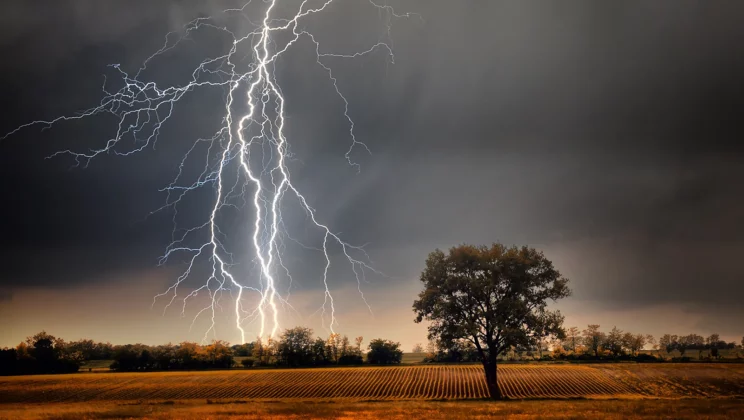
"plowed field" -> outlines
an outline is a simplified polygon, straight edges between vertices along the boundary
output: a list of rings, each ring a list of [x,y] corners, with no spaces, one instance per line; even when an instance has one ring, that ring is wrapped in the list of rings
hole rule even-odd
[[[361,401],[365,400],[466,399],[488,397],[482,367],[475,365],[455,366],[373,367],[356,368],[236,370],[203,372],[105,373],[8,377],[0,377],[0,403],[173,400],[208,399],[223,400],[332,400]],[[643,365],[603,364],[599,365],[503,365],[499,367],[499,384],[503,394],[511,398],[556,398],[659,397],[663,398],[744,396],[744,365],[684,364]]]

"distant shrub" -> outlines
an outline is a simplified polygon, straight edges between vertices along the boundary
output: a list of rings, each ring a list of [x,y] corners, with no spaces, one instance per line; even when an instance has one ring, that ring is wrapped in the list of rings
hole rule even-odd
[[[253,366],[255,362],[255,360],[251,358],[247,358],[242,360],[241,360],[240,364],[241,363],[243,367],[248,368]]]
[[[661,361],[660,359],[650,354],[641,353],[641,354],[636,355],[634,359],[638,362],[657,362]]]
[[[337,363],[340,365],[359,365],[363,364],[363,358],[361,355],[355,354],[348,354],[340,356]]]
[[[690,362],[692,358],[685,356],[682,357],[674,357],[670,360],[673,362],[682,363]]]
[[[368,362],[372,364],[397,364],[401,362],[403,352],[399,348],[401,344],[390,340],[374,339],[369,343],[369,351],[367,355]]]

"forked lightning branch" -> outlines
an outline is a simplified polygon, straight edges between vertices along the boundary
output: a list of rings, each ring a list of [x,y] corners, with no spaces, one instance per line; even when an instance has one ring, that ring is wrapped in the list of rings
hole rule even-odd
[[[345,242],[312,206],[293,181],[289,166],[291,138],[287,138],[285,106],[289,98],[284,95],[276,73],[280,57],[304,45],[313,45],[317,65],[327,76],[341,104],[337,114],[348,126],[348,148],[342,151],[349,165],[358,168],[352,157],[354,149],[370,150],[355,133],[350,103],[340,90],[329,60],[350,59],[382,51],[392,63],[394,57],[389,41],[391,21],[411,15],[397,13],[389,6],[370,1],[364,4],[372,19],[382,17],[387,38],[373,43],[361,51],[343,52],[326,51],[307,28],[306,20],[316,19],[343,0],[303,1],[293,15],[279,12],[281,0],[265,0],[256,4],[247,3],[242,8],[223,10],[223,17],[238,17],[247,34],[220,23],[219,16],[194,19],[177,32],[168,33],[162,47],[148,58],[133,75],[117,64],[112,66],[120,77],[121,89],[110,91],[109,83],[104,83],[101,104],[84,111],[44,121],[30,122],[5,135],[3,139],[32,126],[47,128],[59,123],[88,119],[103,114],[113,114],[118,122],[115,135],[103,141],[98,149],[82,151],[70,147],[51,156],[70,155],[78,165],[85,166],[98,155],[112,154],[124,157],[155,147],[162,129],[169,121],[183,98],[201,89],[221,89],[224,93],[224,110],[219,128],[210,138],[193,139],[193,146],[179,159],[178,173],[168,186],[161,186],[167,195],[165,205],[154,211],[169,210],[175,213],[188,195],[202,188],[213,188],[211,210],[201,224],[184,228],[177,225],[175,215],[172,240],[159,260],[162,265],[177,254],[187,262],[185,269],[166,290],[154,297],[153,305],[163,301],[164,311],[178,302],[183,315],[198,296],[208,296],[205,306],[197,305],[192,323],[205,316],[211,319],[203,339],[216,332],[216,317],[226,299],[233,301],[235,328],[240,331],[242,343],[255,332],[259,337],[276,336],[279,328],[279,311],[290,306],[286,296],[287,285],[279,285],[278,272],[291,281],[292,275],[282,258],[284,241],[293,238],[286,230],[282,215],[284,198],[292,197],[322,239],[319,244],[302,244],[321,252],[325,261],[321,278],[323,297],[321,316],[331,332],[337,323],[333,295],[328,279],[331,262],[329,246],[338,246],[356,278],[361,299],[366,303],[361,286],[366,271],[374,270],[364,249]],[[189,83],[179,86],[163,86],[144,78],[149,66],[161,65],[167,52],[182,45],[191,36],[203,30],[218,31],[232,40],[226,51],[204,59],[192,70]],[[245,238],[256,268],[255,275],[236,274],[235,254],[228,245],[229,230],[220,227],[220,214],[233,204],[236,197],[250,208],[252,234]],[[209,268],[197,287],[186,288],[185,282],[197,276],[195,267],[206,261]],[[192,162],[200,162],[196,182],[183,181]],[[205,149],[205,156],[192,156]]]

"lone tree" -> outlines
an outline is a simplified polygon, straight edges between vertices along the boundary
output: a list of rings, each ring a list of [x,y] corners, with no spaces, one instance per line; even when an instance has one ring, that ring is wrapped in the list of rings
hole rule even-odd
[[[429,255],[421,279],[425,287],[412,306],[417,315],[415,322],[430,321],[429,338],[445,342],[464,339],[471,342],[476,348],[483,365],[490,396],[499,400],[501,396],[497,381],[497,357],[514,346],[527,346],[539,336],[552,335],[564,338],[565,334],[562,328],[563,318],[560,313],[547,310],[548,300],[556,300],[569,295],[568,280],[561,275],[541,252],[529,247],[507,247],[495,242],[491,247],[466,245],[451,248],[448,255],[437,249]]]

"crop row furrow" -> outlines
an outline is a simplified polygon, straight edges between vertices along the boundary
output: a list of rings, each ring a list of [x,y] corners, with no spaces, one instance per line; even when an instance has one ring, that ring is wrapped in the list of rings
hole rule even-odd
[[[110,373],[0,378],[0,403],[80,402],[121,400],[127,401],[210,399],[244,399],[249,400],[304,399],[338,400],[463,399],[488,397],[488,392],[482,367],[478,365],[441,366],[296,369],[292,370],[257,369],[253,370],[210,372]],[[720,368],[675,366],[597,365],[593,366],[559,365],[523,365],[499,365],[497,378],[502,394],[510,398],[551,398],[625,396],[697,397],[744,395],[744,381],[738,371]]]

